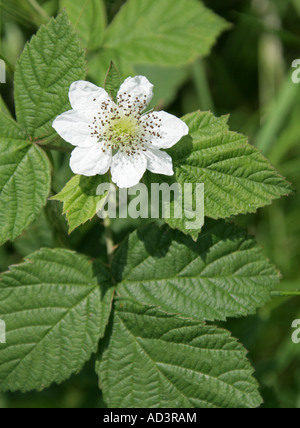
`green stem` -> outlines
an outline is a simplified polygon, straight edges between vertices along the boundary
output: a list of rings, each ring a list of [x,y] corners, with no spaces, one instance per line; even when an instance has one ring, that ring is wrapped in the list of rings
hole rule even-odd
[[[106,237],[106,243],[107,253],[110,266],[112,263],[113,256],[114,250],[114,244],[112,234],[111,225],[111,221],[109,217],[107,216],[104,220],[105,233]]]
[[[274,297],[289,297],[300,296],[300,291],[273,291],[275,292],[271,292],[271,296]]]
[[[276,100],[273,103],[269,111],[265,122],[258,133],[255,142],[257,147],[265,153],[269,152],[281,128],[288,117],[291,111],[291,110],[297,99],[298,93],[297,86],[292,82],[290,73],[288,75],[280,90]]]
[[[51,19],[50,18],[43,8],[40,6],[36,0],[28,0],[28,2],[35,11],[42,17],[47,20]]]
[[[192,66],[193,73],[193,77],[198,97],[199,105],[201,110],[209,110],[214,111],[214,104],[210,89],[209,84],[207,77],[205,66],[202,60],[198,59]]]

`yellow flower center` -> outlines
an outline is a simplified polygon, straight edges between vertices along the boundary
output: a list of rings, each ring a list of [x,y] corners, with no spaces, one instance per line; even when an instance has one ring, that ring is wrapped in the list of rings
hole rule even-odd
[[[142,151],[146,151],[146,144],[151,142],[151,138],[163,138],[160,132],[161,124],[161,119],[157,116],[148,114],[148,120],[144,120],[141,114],[147,104],[145,99],[140,108],[138,105],[138,98],[132,102],[132,97],[128,94],[128,98],[120,99],[118,105],[107,101],[102,102],[100,110],[93,118],[93,122],[88,126],[91,130],[91,137],[96,137],[102,146],[102,151],[112,150],[114,154],[119,151],[128,155],[140,154]]]
[[[118,142],[120,137],[123,141],[134,138],[138,132],[139,126],[138,127],[138,122],[132,117],[121,117],[120,119],[116,119],[110,124],[109,133],[114,141]]]

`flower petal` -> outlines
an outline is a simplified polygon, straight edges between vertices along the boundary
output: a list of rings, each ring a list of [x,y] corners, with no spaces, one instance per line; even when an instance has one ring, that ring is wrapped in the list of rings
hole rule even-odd
[[[145,123],[150,121],[157,125],[160,125],[159,132],[161,137],[154,136],[150,135],[149,140],[155,147],[160,148],[166,149],[171,147],[175,145],[181,138],[189,133],[189,129],[187,125],[180,119],[170,114],[163,111],[157,112],[152,112],[142,117],[143,122]]]
[[[138,184],[143,176],[147,168],[147,160],[143,153],[140,153],[140,155],[127,155],[126,153],[118,151],[118,152],[112,159],[111,171],[112,175],[112,181],[117,184],[118,187],[123,188],[127,188],[132,187]]]
[[[148,105],[152,99],[153,95],[153,86],[146,77],[142,76],[128,77],[121,86],[118,93],[117,97],[120,104],[126,109],[131,108],[128,106],[132,106],[131,109],[132,111],[136,111],[140,109],[144,110]]]
[[[107,102],[111,103],[111,100],[108,94],[104,89],[97,86],[89,82],[85,81],[76,81],[71,84],[69,91],[69,97],[71,105],[74,110],[79,110],[84,111],[89,110],[93,111],[98,110],[103,102]]]
[[[95,143],[97,138],[95,135],[91,135],[91,128],[88,127],[92,122],[92,117],[91,119],[84,113],[73,110],[70,110],[58,116],[54,121],[52,125],[53,127],[62,138],[69,143],[75,146],[84,147],[89,147]]]
[[[165,152],[152,148],[148,148],[146,152],[144,152],[145,155],[147,159],[147,169],[152,172],[157,174],[161,174],[170,176],[174,175],[173,165],[172,158],[170,155]]]
[[[108,170],[110,166],[112,156],[111,155],[111,150],[102,151],[102,146],[99,142],[90,147],[86,148],[79,147],[74,150],[71,155],[70,164],[72,171],[76,174],[87,176],[92,176],[105,174]]]

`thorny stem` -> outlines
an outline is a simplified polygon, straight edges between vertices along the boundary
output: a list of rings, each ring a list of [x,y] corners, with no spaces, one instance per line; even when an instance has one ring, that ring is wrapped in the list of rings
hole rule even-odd
[[[111,225],[111,221],[109,217],[107,216],[104,220],[105,233],[106,237],[106,243],[107,253],[110,266],[112,263],[114,248],[114,244],[112,234]]]

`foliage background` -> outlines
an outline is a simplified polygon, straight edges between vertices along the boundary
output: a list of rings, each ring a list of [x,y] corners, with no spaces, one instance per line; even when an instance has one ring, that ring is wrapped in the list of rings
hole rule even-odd
[[[205,5],[234,25],[220,37],[211,54],[206,58],[170,72],[154,66],[151,70],[141,64],[131,64],[139,72],[155,76],[160,88],[164,88],[163,97],[156,100],[156,104],[179,116],[198,109],[211,110],[217,115],[231,113],[230,122],[231,129],[249,135],[251,143],[262,149],[271,161],[298,189],[300,185],[300,129],[299,125],[300,103],[300,85],[290,84],[291,62],[300,56],[300,0],[205,0]],[[265,408],[300,408],[300,345],[294,345],[291,340],[291,325],[293,320],[300,317],[300,297],[274,297],[270,304],[261,310],[254,316],[227,322],[226,326],[247,348],[262,390]],[[262,209],[255,215],[242,216],[237,220],[251,232],[264,247],[265,253],[281,270],[283,277],[280,290],[300,290],[299,264],[300,250],[300,195],[276,202],[270,207]],[[1,38],[0,52],[9,63],[7,85],[1,85],[1,96],[10,110],[14,110],[13,101],[12,73],[14,65],[26,42],[42,23],[47,21],[47,16],[55,15],[59,8],[58,0],[39,1],[43,9],[28,7],[26,0],[15,0],[8,2],[0,2],[1,18],[0,30]],[[0,394],[0,407],[96,407],[103,406],[91,360],[80,374],[59,386],[54,386],[41,393],[14,393]],[[57,203],[53,204],[19,239],[0,248],[0,272],[5,271],[9,265],[19,262],[23,257],[41,247],[54,247],[66,239],[64,223],[54,224],[53,219],[56,215]],[[70,238],[73,248],[93,257],[105,254],[104,241],[94,242],[93,236],[103,236],[101,223],[96,220],[75,231]],[[65,154],[57,154],[54,160],[60,169],[53,186],[57,192],[71,175]],[[130,222],[114,223],[114,238],[117,243],[132,229]],[[120,0],[105,0],[108,22],[110,22],[124,1]],[[88,51],[88,59],[93,57],[93,53]],[[94,75],[91,65],[90,74]]]

